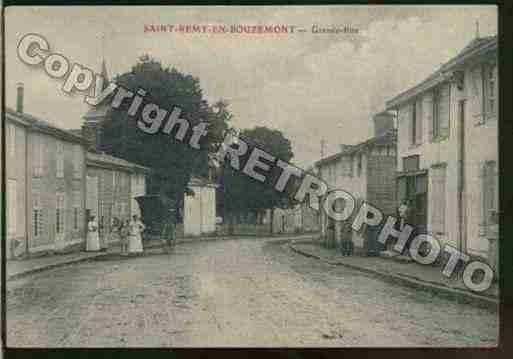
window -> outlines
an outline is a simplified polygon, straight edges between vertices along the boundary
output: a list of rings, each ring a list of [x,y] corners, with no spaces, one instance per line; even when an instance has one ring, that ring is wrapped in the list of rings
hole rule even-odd
[[[33,160],[33,177],[40,177],[43,175],[44,161],[44,157],[46,149],[45,146],[44,138],[40,136],[35,136],[33,144],[33,154],[32,152]]]
[[[34,190],[32,195],[33,207],[33,225],[34,237],[39,237],[42,235],[44,223],[44,215],[41,202],[41,196],[39,190]]]
[[[472,110],[476,125],[483,124],[485,123],[487,119],[494,118],[497,112],[497,93],[498,89],[497,82],[497,65],[494,63],[485,63],[473,67],[471,71],[471,77]]]
[[[64,143],[60,141],[57,141],[56,146],[57,148],[56,153],[57,151],[56,158],[56,177],[59,178],[63,178],[64,176]]]
[[[115,192],[116,189],[116,178],[118,174],[118,172],[114,171],[112,173],[112,187]]]
[[[16,138],[16,126],[12,124],[8,124],[8,152],[9,156],[13,157],[15,156]]]
[[[496,68],[495,64],[486,64],[482,66],[483,92],[483,112],[486,118],[494,117],[496,113],[496,81],[495,76]]]
[[[64,226],[65,220],[64,222],[65,212],[65,194],[63,193],[57,193],[56,198],[57,202],[56,211],[56,234],[60,234],[64,233]]]
[[[422,142],[422,101],[417,99],[411,106],[411,115],[410,142],[412,145],[421,144]]]
[[[419,170],[419,155],[411,155],[413,156],[403,157],[403,171],[406,172],[416,171]]]
[[[431,229],[434,234],[441,234],[445,233],[445,224],[446,202],[446,166],[442,165],[438,165],[440,166],[433,167],[431,176],[432,184],[432,191],[433,205],[431,213],[432,213]]]
[[[432,113],[431,136],[431,140],[439,140],[448,138],[449,134],[450,101],[450,84],[445,84],[433,90],[432,99]]]
[[[352,157],[350,156],[346,156],[342,157],[339,163],[340,172],[340,176],[352,176]]]
[[[497,183],[498,179],[497,170],[495,161],[486,161],[482,168],[482,226],[481,235],[487,235],[490,225],[494,225],[494,215],[498,210],[498,193],[497,189],[498,185]]]
[[[80,228],[80,215],[81,199],[81,195],[80,191],[76,190],[74,191],[73,192],[73,203],[72,201],[73,209],[73,214],[72,212],[73,218],[73,230],[77,232]]]
[[[362,170],[362,155],[360,154],[358,155],[357,168],[357,175],[358,177],[361,176]]]
[[[80,145],[74,145],[73,148],[73,162],[74,178],[79,180],[82,176],[82,158],[81,149]]]
[[[7,202],[8,206],[7,211],[8,235],[16,235],[17,231],[17,200],[16,196],[17,192],[17,181],[10,179],[7,184],[8,188],[7,189]]]

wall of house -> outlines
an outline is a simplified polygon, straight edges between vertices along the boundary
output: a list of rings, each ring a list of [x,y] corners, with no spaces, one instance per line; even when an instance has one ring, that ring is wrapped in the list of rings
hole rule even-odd
[[[6,222],[7,226],[6,231],[7,236],[6,251],[7,258],[11,258],[23,254],[26,250],[26,239],[27,237],[26,228],[26,155],[27,131],[25,127],[11,121],[6,118],[6,132],[5,136],[6,142],[5,153],[6,165],[5,163],[6,177]],[[14,153],[9,150],[11,144],[9,143],[11,134],[9,127],[14,126],[14,142]],[[10,216],[15,216],[15,224],[14,228],[9,228]],[[10,193],[9,183],[15,183],[15,194]],[[11,200],[11,194],[15,197]]]
[[[29,153],[27,157],[28,165],[28,192],[27,201],[28,205],[27,218],[29,218],[28,228],[29,234],[29,252],[35,252],[47,250],[58,250],[85,241],[85,220],[84,216],[85,198],[85,150],[82,145],[62,140],[50,135],[37,132],[30,132],[28,136],[29,144]],[[62,194],[64,198],[63,219],[62,223],[64,227],[61,233],[57,233],[57,194]],[[64,145],[63,178],[57,178],[57,141]],[[74,229],[73,202],[75,191],[79,194],[80,199],[79,224],[78,228]],[[41,231],[36,236],[35,229],[35,219],[34,208],[37,204],[41,211]],[[34,154],[40,151],[42,155],[42,174],[35,173]],[[81,164],[79,175],[75,175],[74,167],[78,160]],[[75,150],[78,155],[75,159]],[[41,144],[40,148],[37,143]]]
[[[368,154],[365,152],[361,154],[362,160],[361,171],[358,173],[358,155],[352,157],[350,156],[344,156],[330,163],[323,165],[321,168],[322,179],[327,182],[329,189],[338,189],[343,190],[351,194],[357,203],[367,200],[368,162]],[[362,233],[353,232],[353,241],[357,247],[363,247],[364,238]],[[351,171],[349,174],[343,170],[345,166],[342,161],[348,161],[351,160]],[[327,217],[323,215],[324,219],[325,221]]]
[[[466,100],[465,133],[465,198],[463,207],[466,211],[466,250],[474,255],[487,256],[488,248],[488,242],[483,224],[483,179],[482,170],[486,161],[495,161],[498,169],[498,116],[487,118],[483,123],[479,123],[481,112],[481,101],[473,88],[471,71],[475,64],[465,67],[464,77],[465,81],[464,90],[461,94],[461,98]],[[495,78],[498,79],[496,66]],[[498,109],[498,96],[496,96],[497,105]],[[477,79],[479,84],[481,79]]]
[[[305,232],[316,232],[320,231],[320,225],[318,212],[314,209],[309,207],[306,202],[301,205],[302,215],[302,230]]]
[[[273,233],[293,233],[301,231],[302,225],[302,220],[301,209],[300,205],[297,205],[292,208],[283,209],[281,208],[275,208],[274,212]]]
[[[112,229],[113,219],[117,218],[120,220],[129,219],[131,214],[131,176],[130,172],[109,168],[98,167],[93,165],[87,165],[87,176],[96,179],[90,182],[94,185],[95,181],[98,189],[88,188],[88,193],[93,193],[97,191],[97,199],[98,203],[97,208],[98,213],[90,213],[96,216],[100,228],[99,233],[102,246],[106,246],[111,239],[110,236]],[[93,202],[88,207],[94,206]],[[93,208],[86,208],[90,210]]]
[[[430,142],[430,128],[432,121],[432,96],[431,92],[421,95],[422,106],[423,110],[420,123],[422,127],[422,139],[420,144],[412,145],[410,139],[410,125],[409,120],[411,112],[411,103],[403,105],[399,108],[398,119],[398,142],[397,167],[398,171],[403,171],[403,158],[414,155],[419,155],[419,168],[428,170],[428,215],[427,222],[428,232],[443,242],[457,246],[459,232],[458,224],[458,138],[459,124],[457,118],[457,103],[459,96],[455,85],[450,84],[449,137],[441,141]],[[433,211],[437,210],[434,206],[432,192],[432,165],[446,164],[446,177],[445,192],[446,196],[445,223],[445,233],[436,235],[432,231],[432,221]]]
[[[136,173],[132,173],[131,178],[131,203],[130,207],[131,215],[141,216],[140,208],[135,198],[139,196],[142,196],[146,194],[146,178],[144,174]]]
[[[396,190],[396,168],[397,160],[394,146],[386,148],[375,148],[371,150],[368,158],[366,171],[367,171],[366,179],[367,183],[367,194],[366,199],[369,203],[378,208],[382,211],[384,215],[394,215],[397,209]]]
[[[197,236],[215,232],[216,228],[216,191],[214,186],[189,186],[196,193],[190,196],[186,195],[184,198],[184,236]]]

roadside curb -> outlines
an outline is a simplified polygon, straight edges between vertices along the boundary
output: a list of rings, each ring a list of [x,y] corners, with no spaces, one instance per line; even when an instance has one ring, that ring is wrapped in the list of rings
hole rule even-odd
[[[91,255],[83,257],[80,257],[40,266],[9,275],[6,275],[6,282],[16,280],[37,273],[72,264],[83,262],[92,261],[105,256],[113,254],[107,250]],[[242,237],[232,236],[215,237],[203,237],[193,240],[187,240],[177,239],[176,245],[180,244],[197,243],[206,241],[225,240],[245,238],[252,238],[258,236],[240,236]],[[152,249],[165,247],[165,243],[161,242],[159,243],[151,243],[144,246],[144,249]],[[280,239],[280,237],[288,241],[290,240],[290,236],[283,235],[285,236],[274,236],[268,238]]]
[[[435,292],[451,299],[456,299],[465,303],[476,304],[480,306],[484,306],[488,308],[493,304],[498,310],[499,300],[493,297],[476,294],[459,289],[446,286],[442,284],[438,284],[415,277],[409,275],[408,277],[388,272],[384,273],[379,271],[364,267],[337,261],[329,260],[320,256],[300,249],[295,246],[294,243],[289,242],[289,248],[293,251],[301,255],[319,260],[328,264],[343,266],[359,271],[367,273],[387,281],[403,285],[408,287]]]
[[[95,255],[79,258],[75,258],[68,260],[60,262],[29,269],[15,274],[7,275],[6,281],[10,281],[18,279],[37,273],[72,264],[94,260],[99,257],[105,256],[109,254],[108,252],[102,252]]]

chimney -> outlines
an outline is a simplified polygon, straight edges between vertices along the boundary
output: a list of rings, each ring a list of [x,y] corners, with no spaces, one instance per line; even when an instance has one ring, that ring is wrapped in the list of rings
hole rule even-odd
[[[17,83],[17,90],[16,107],[16,111],[19,113],[23,113],[24,93],[24,87],[23,83],[19,82],[21,83]]]
[[[390,130],[394,128],[394,116],[391,112],[383,111],[373,116],[374,128],[374,135],[375,137],[380,136],[384,134]]]
[[[89,148],[96,150],[100,150],[101,142],[101,124],[97,121],[86,121],[82,126],[82,136],[86,139],[89,144]]]

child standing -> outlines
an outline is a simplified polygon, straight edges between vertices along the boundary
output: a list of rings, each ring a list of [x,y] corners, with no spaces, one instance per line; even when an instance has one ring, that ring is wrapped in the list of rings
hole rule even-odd
[[[128,244],[129,230],[130,232],[129,225],[129,220],[126,220],[121,223],[121,226],[119,230],[121,246],[121,253],[125,255],[128,251]]]

